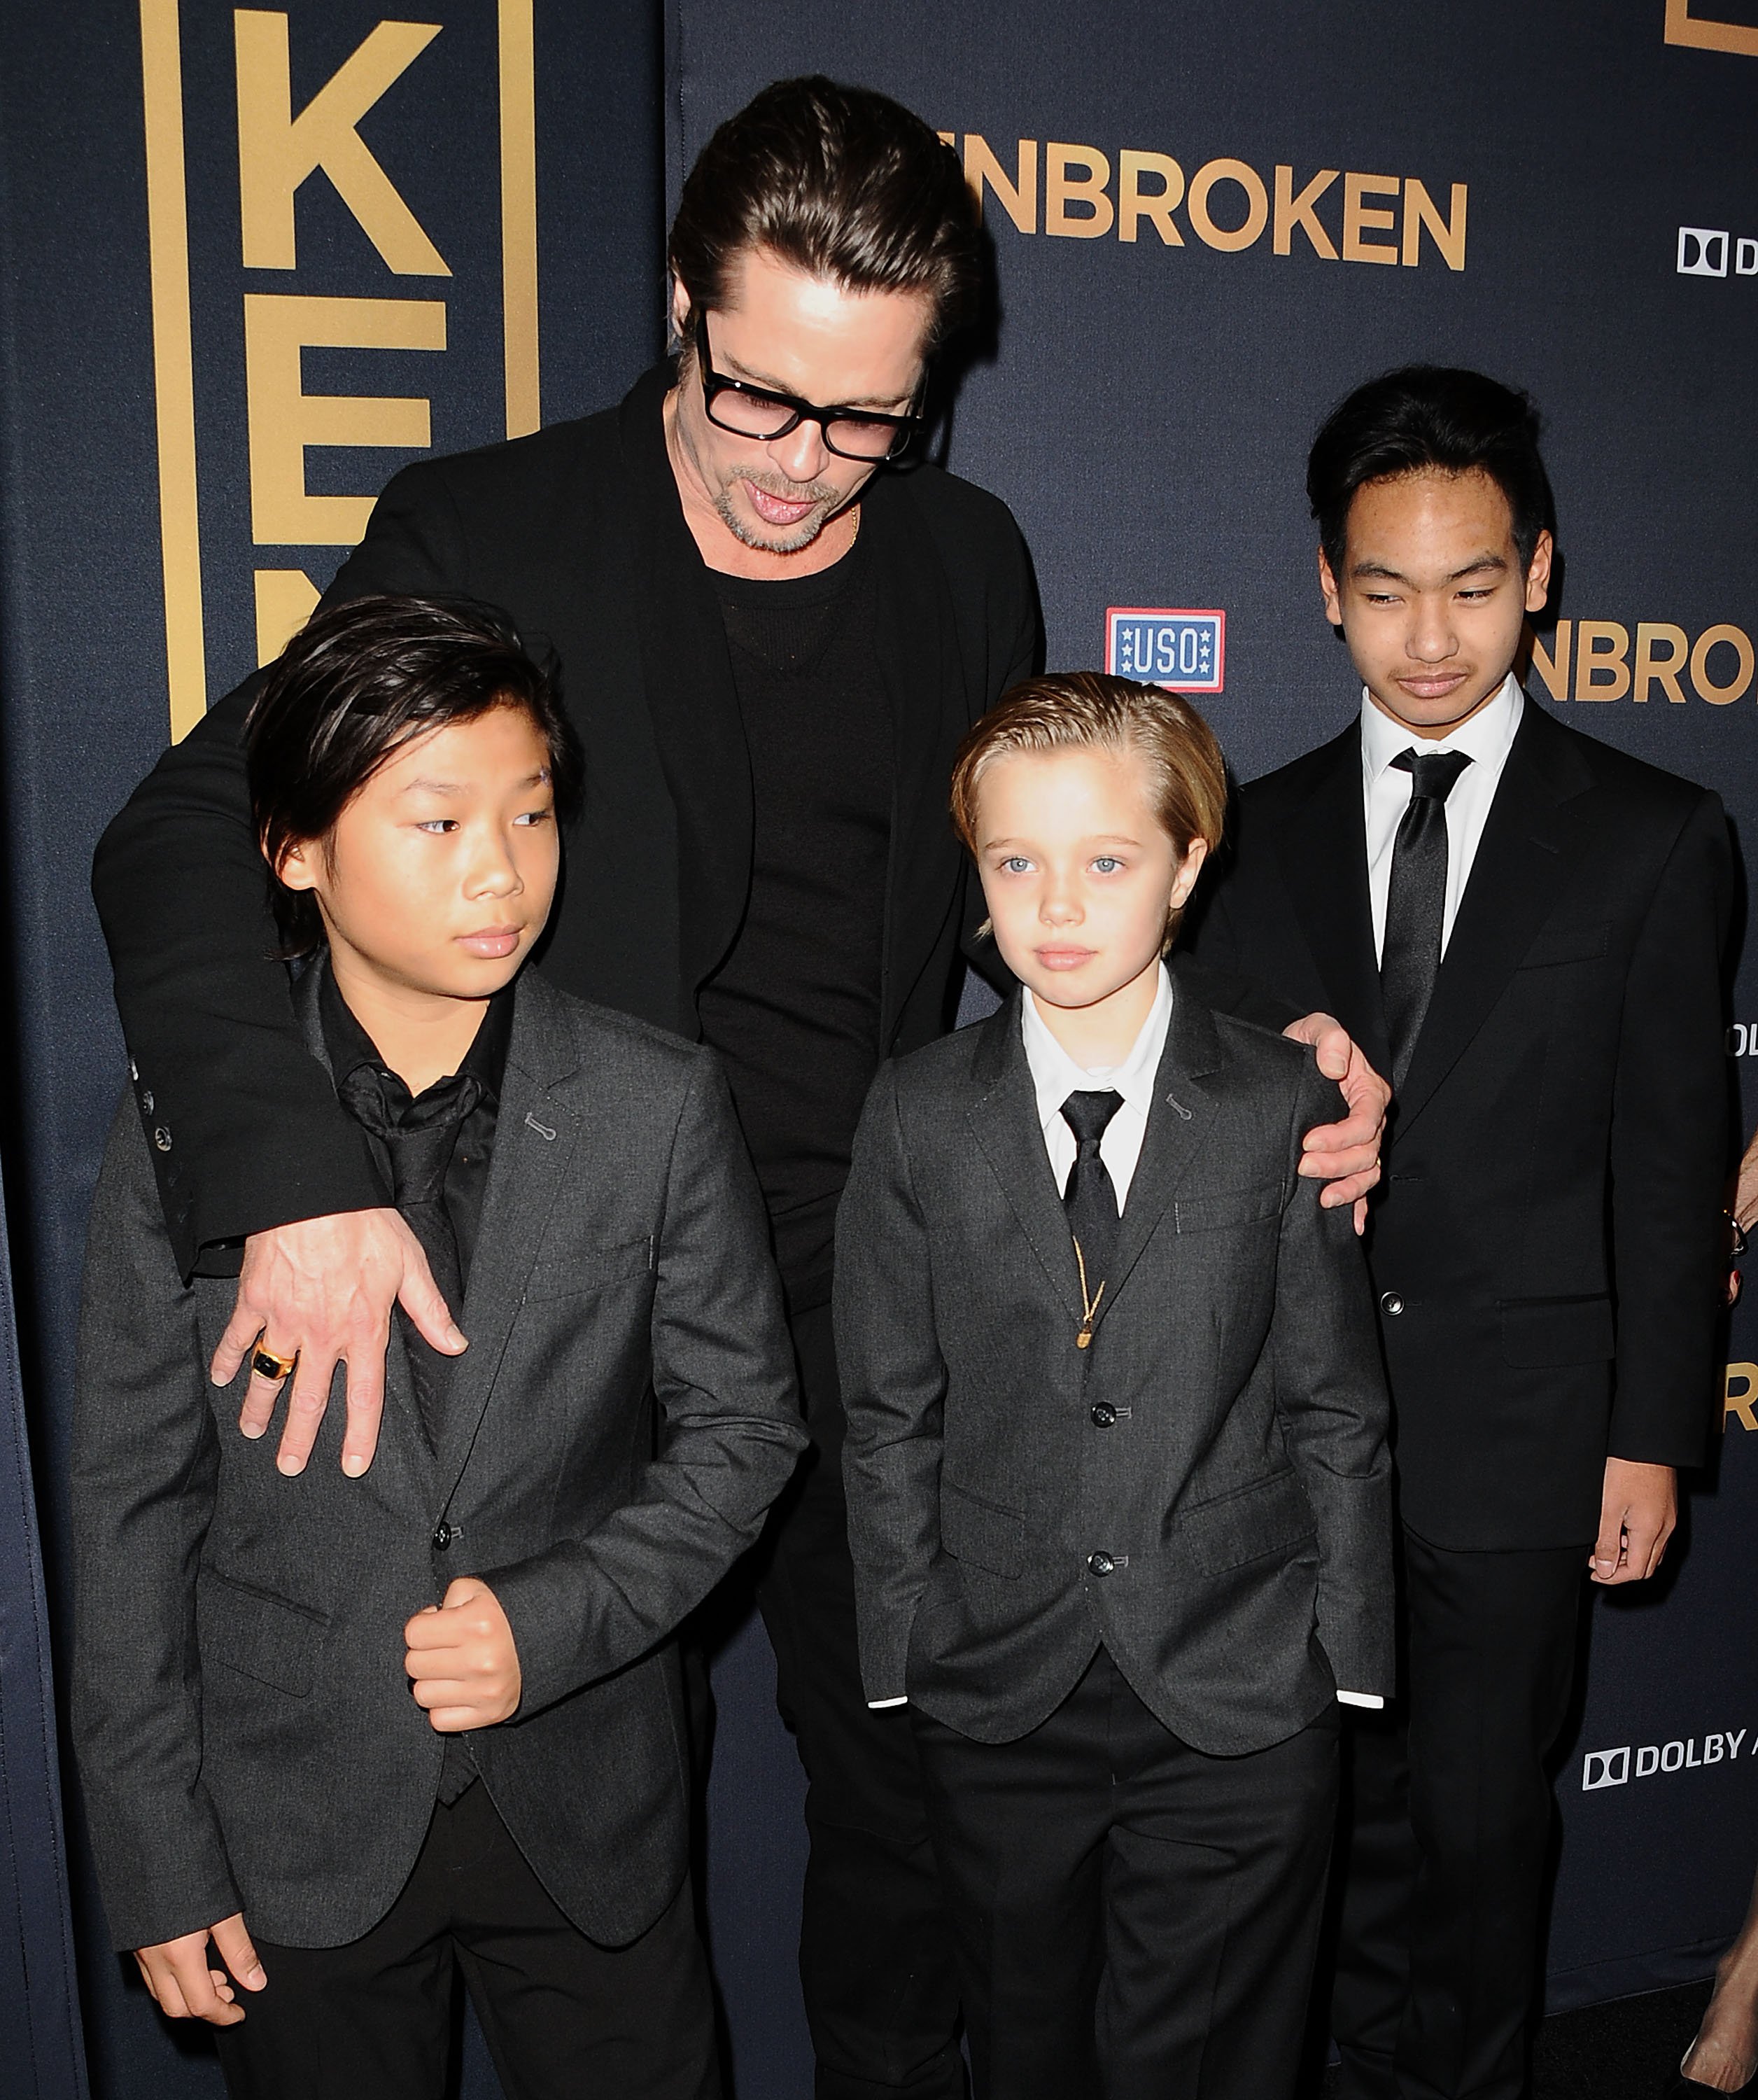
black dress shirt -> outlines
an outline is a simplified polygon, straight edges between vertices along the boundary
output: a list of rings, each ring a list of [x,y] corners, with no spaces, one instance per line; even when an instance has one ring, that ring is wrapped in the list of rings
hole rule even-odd
[[[474,1077],[481,1089],[477,1105],[460,1122],[444,1186],[445,1206],[457,1243],[461,1276],[466,1286],[477,1239],[496,1132],[499,1105],[513,1017],[513,995],[511,984],[489,999],[478,1033],[460,1066],[460,1074]],[[367,1071],[380,1092],[386,1124],[401,1124],[417,1105],[452,1083],[450,1075],[417,1097],[389,1067],[341,996],[326,960],[319,1002],[324,1039],[338,1096],[346,1101],[344,1083],[358,1071]],[[385,1204],[390,1205],[392,1182],[388,1145],[363,1123],[371,1154],[381,1178]]]

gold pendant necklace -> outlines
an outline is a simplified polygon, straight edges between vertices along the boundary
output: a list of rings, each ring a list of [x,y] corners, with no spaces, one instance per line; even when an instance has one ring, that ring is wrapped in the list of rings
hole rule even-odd
[[[1091,1344],[1095,1319],[1107,1285],[1102,1279],[1096,1292],[1090,1295],[1083,1251],[1077,1236],[1073,1242],[1078,1264],[1083,1312],[1082,1322],[1076,1339],[1077,1348],[1086,1350]]]

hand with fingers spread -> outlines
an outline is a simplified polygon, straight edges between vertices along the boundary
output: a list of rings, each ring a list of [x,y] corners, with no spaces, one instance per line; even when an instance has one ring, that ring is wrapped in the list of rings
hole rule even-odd
[[[205,1928],[135,1951],[135,1957],[149,1992],[163,2013],[173,2018],[196,2018],[220,2027],[234,2025],[245,2019],[245,2011],[236,2001],[233,1982],[249,1992],[261,1992],[268,1979],[247,1932],[241,1912]],[[210,1968],[208,1950],[209,1940],[224,1969]]]
[[[338,1361],[346,1365],[346,1423],[341,1463],[350,1477],[363,1475],[374,1456],[383,1401],[386,1355],[392,1307],[399,1302],[417,1330],[437,1351],[456,1356],[468,1346],[433,1277],[421,1246],[399,1212],[387,1207],[293,1222],[248,1238],[234,1312],[210,1364],[214,1384],[229,1385],[246,1358],[259,1354],[296,1362],[276,1463],[281,1473],[296,1476],[307,1463],[328,1401],[332,1377]],[[243,1435],[258,1439],[269,1427],[283,1382],[264,1369],[253,1371],[239,1419]]]
[[[1676,1474],[1673,1467],[1606,1458],[1599,1532],[1589,1563],[1591,1580],[1604,1587],[1646,1580],[1658,1570],[1676,1522]]]
[[[1353,1204],[1355,1232],[1364,1230],[1367,1194],[1381,1180],[1380,1150],[1391,1089],[1337,1021],[1325,1012],[1314,1012],[1288,1026],[1283,1034],[1315,1048],[1320,1070],[1340,1085],[1349,1113],[1343,1121],[1317,1127],[1306,1134],[1299,1171],[1304,1177],[1323,1179],[1326,1183],[1319,1200],[1326,1209]]]
[[[501,1606],[487,1585],[472,1577],[452,1581],[440,1607],[427,1607],[406,1623],[406,1667],[416,1701],[426,1710],[434,1731],[450,1734],[491,1726],[510,1718],[522,1697],[522,1670],[511,1628]]]

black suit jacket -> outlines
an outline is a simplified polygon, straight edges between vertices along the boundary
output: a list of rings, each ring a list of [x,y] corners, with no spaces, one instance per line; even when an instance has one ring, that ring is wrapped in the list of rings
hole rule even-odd
[[[1390,1130],[1368,1241],[1394,1400],[1402,1515],[1416,1531],[1442,1547],[1511,1549],[1589,1543],[1595,1536],[1605,1457],[1690,1466],[1701,1460],[1711,1412],[1722,1245],[1720,1193],[1730,1136],[1720,972],[1733,884],[1727,825],[1716,796],[1566,727],[1529,698],[1486,825]],[[1289,999],[1329,1008],[1385,1071],[1390,1069],[1369,910],[1359,724],[1242,792],[1232,864],[1209,902],[1197,951]]]
[[[749,889],[752,824],[750,769],[719,605],[682,514],[664,446],[660,410],[671,368],[645,375],[618,408],[511,443],[409,466],[390,482],[325,602],[383,591],[465,594],[506,609],[533,650],[553,649],[588,761],[587,809],[567,844],[566,879],[542,962],[562,988],[689,1035],[696,1035],[695,995],[735,936]],[[258,682],[249,680],[166,754],[103,837],[93,873],[128,1045],[166,1145],[154,1154],[178,1259],[187,1273],[200,1247],[287,1221],[383,1202],[361,1139],[301,1048],[265,913],[265,878],[249,824],[240,725]],[[888,1052],[913,1048],[949,1026],[956,993],[964,874],[945,809],[951,757],[967,725],[1035,664],[1039,627],[1027,558],[1012,517],[995,497],[927,464],[876,475],[862,496],[863,530],[875,566],[879,668],[896,728],[897,792],[882,990],[882,1044]]]
[[[1041,1130],[1016,995],[987,1021],[885,1068],[869,1098],[839,1216],[835,1326],[847,1427],[844,1464],[864,1683],[871,1700],[901,1695],[978,1740],[1011,1741],[1037,1725],[1068,1695],[1102,1640],[1139,1696],[1179,1738],[1209,1754],[1235,1756],[1284,1740],[1348,1689],[1392,1691],[1390,1512],[1386,1396],[1367,1279],[1348,1211],[1320,1209],[1318,1183],[1297,1175],[1305,1131],[1338,1114],[1338,1094],[1302,1047],[1214,1009],[1181,978],[1113,1268],[1086,1350],[1076,1346],[1083,1308],[1073,1243]]]
[[[119,1948],[156,1943],[235,1912],[272,1942],[333,1946],[359,1936],[388,1910],[412,1868],[433,1811],[443,1744],[408,1693],[401,1629],[459,1575],[482,1576],[506,1610],[523,1669],[523,1700],[512,1720],[468,1737],[482,1782],[551,1897],[593,1939],[623,1943],[654,1921],[683,1880],[689,1845],[689,1738],[673,1630],[753,1538],[804,1440],[762,1207],[722,1078],[710,1052],[557,993],[528,971],[518,984],[494,1153],[462,1317],[473,1344],[452,1371],[440,1449],[428,1447],[400,1341],[392,1339],[379,1455],[358,1482],[340,1471],[341,1407],[329,1409],[311,1465],[295,1480],[275,1472],[273,1437],[247,1442],[236,1427],[243,1384],[216,1391],[204,1369],[231,1309],[229,1284],[178,1276],[134,1105],[119,1109],[91,1211],[72,1454],[75,1583],[73,1733],[109,1927]]]

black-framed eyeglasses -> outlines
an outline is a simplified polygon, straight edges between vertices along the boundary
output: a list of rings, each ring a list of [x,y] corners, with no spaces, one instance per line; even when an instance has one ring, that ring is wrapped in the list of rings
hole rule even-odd
[[[819,424],[827,450],[839,457],[870,463],[894,459],[905,449],[923,424],[918,402],[907,414],[888,414],[841,406],[820,407],[804,399],[720,375],[712,368],[705,311],[694,320],[697,354],[707,416],[716,426],[740,435],[770,442],[786,435],[808,419]]]

